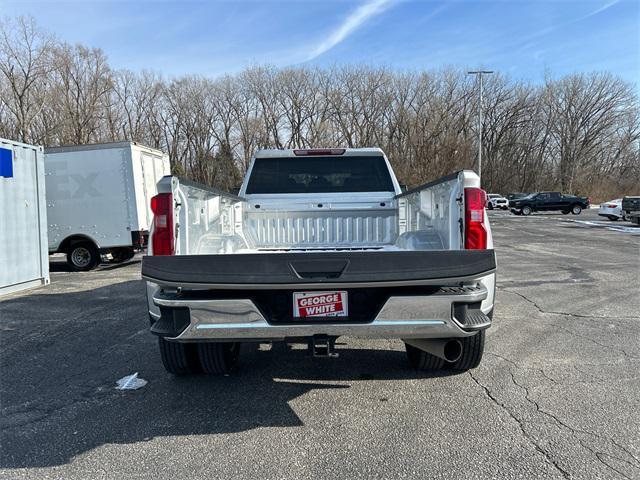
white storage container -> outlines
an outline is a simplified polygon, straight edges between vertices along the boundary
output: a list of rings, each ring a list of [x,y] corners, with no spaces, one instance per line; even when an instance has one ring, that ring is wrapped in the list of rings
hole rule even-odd
[[[44,172],[44,157],[42,147],[33,146],[0,138],[0,295],[49,284],[49,264],[47,244],[47,220]]]
[[[131,142],[117,142],[104,144],[49,148],[45,149],[49,251],[67,254],[69,266],[76,270],[89,270],[97,263],[95,255],[110,255],[118,261],[132,257],[134,249],[145,247],[152,220],[150,200],[156,193],[156,185],[163,176],[170,174],[169,158],[163,152]]]

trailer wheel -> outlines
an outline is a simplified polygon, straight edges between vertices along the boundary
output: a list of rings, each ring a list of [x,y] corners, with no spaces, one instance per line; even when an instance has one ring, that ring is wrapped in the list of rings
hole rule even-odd
[[[164,367],[167,372],[177,375],[183,375],[193,373],[197,373],[201,371],[196,346],[195,344],[191,344],[168,341],[159,336],[159,346],[162,362]]]
[[[229,374],[236,369],[241,345],[239,342],[220,343],[214,343],[204,342],[197,344],[198,354],[203,371],[208,374],[219,375]]]
[[[96,246],[90,242],[81,242],[72,245],[67,252],[67,264],[73,271],[87,271],[91,270],[97,266],[100,260],[100,254]]]
[[[408,360],[411,367],[418,370],[429,371],[438,370],[442,368],[445,362],[443,359],[405,343],[405,347]]]
[[[458,339],[462,342],[462,356],[455,362],[445,364],[445,368],[460,371],[465,371],[477,367],[480,363],[483,355],[485,340],[485,331],[483,330],[472,336]]]

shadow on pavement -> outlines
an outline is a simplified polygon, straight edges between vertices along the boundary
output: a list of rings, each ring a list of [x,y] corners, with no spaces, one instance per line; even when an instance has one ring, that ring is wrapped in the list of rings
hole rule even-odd
[[[349,382],[372,380],[397,380],[430,377],[407,367],[404,351],[339,348],[339,359],[313,359],[303,350],[289,350],[281,343],[269,350],[261,349],[255,344],[244,344],[239,372],[227,377],[199,376],[176,377],[166,373],[162,367],[155,337],[149,333],[143,281],[126,281],[84,292],[44,293],[23,296],[0,303],[1,337],[0,365],[1,371],[0,468],[40,467],[66,464],[76,456],[106,444],[134,443],[162,436],[204,435],[244,431],[260,427],[297,427],[304,424],[289,405],[290,401],[312,390],[342,390],[350,388]],[[150,383],[138,391],[115,391],[114,386],[117,379],[136,371]]]
[[[106,271],[113,270],[125,267],[130,265],[137,264],[141,264],[141,259],[135,259],[120,263],[102,263],[96,267],[95,271]],[[49,266],[51,272],[70,272],[77,273],[70,268],[64,260],[59,260],[57,261],[50,261]]]

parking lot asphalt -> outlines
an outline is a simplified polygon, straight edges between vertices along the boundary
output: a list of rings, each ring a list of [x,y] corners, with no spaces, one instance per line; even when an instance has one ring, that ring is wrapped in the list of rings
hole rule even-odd
[[[144,286],[140,278],[140,260],[121,266],[103,266],[90,273],[72,273],[54,262],[51,286],[3,298],[0,302],[0,478],[108,479],[112,478],[640,478],[640,230],[618,222],[600,221],[593,210],[576,217],[551,214],[522,217],[499,211],[490,213],[499,266],[496,310],[481,366],[465,374],[427,374],[409,370],[401,341],[340,339],[338,359],[310,359],[304,350],[289,350],[282,345],[244,348],[239,372],[227,377],[194,376],[177,378],[166,373],[161,365],[155,337],[148,333]],[[115,391],[116,380],[135,371],[149,383],[138,391]]]

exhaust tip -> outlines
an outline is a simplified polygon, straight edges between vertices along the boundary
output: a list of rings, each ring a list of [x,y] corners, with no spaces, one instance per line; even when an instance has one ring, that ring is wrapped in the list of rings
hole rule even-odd
[[[458,340],[450,340],[445,343],[443,350],[443,354],[446,361],[450,362],[454,362],[460,359],[462,352],[462,343]]]

